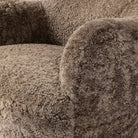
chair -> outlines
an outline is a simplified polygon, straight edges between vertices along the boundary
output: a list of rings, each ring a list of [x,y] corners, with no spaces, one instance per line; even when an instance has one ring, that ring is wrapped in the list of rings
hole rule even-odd
[[[125,0],[121,1],[113,1],[77,0],[73,1],[61,0],[47,0],[37,1],[17,0],[3,1],[1,0],[0,5],[0,83],[0,138],[90,138],[137,138],[138,136],[138,62],[138,21],[137,17],[138,13],[138,2]]]

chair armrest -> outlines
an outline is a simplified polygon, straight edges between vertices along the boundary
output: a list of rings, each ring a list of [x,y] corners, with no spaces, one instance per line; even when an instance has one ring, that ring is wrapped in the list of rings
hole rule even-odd
[[[62,89],[68,93],[74,103],[75,129],[74,133],[75,137],[98,137],[106,138],[109,137],[137,137],[138,131],[137,127],[138,125],[138,109],[137,111],[138,103],[138,88],[137,90],[138,82],[138,21],[135,19],[98,19],[85,24],[75,31],[68,41],[63,53],[60,69],[60,73],[61,85]]]
[[[32,43],[36,42],[41,43],[46,42],[47,35],[45,31],[46,31],[46,24],[45,11],[42,6],[41,3],[42,2],[32,1],[28,1],[30,2],[24,1],[11,1],[9,2],[5,1],[1,1],[0,4],[0,45],[14,44],[19,43]]]

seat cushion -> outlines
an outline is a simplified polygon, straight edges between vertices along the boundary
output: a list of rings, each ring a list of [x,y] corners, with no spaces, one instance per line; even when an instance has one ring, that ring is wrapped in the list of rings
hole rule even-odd
[[[52,138],[71,137],[72,133],[71,113],[72,107],[70,100],[67,95],[67,94],[60,91],[59,80],[59,66],[60,58],[62,53],[63,47],[59,46],[55,46],[43,44],[44,45],[30,44],[23,44],[19,45],[15,45],[1,46],[0,49],[0,138],[21,138],[25,137],[32,138],[41,138],[39,137],[48,138]]]
[[[63,53],[60,71],[62,89],[68,92],[72,101],[74,101],[74,109],[75,123],[74,133],[75,137],[90,138],[138,138],[138,20],[134,19],[100,19],[89,22],[82,26],[72,35],[67,44],[65,48]]]

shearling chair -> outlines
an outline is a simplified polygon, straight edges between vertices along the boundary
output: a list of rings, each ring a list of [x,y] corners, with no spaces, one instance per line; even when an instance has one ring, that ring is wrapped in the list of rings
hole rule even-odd
[[[63,0],[53,0],[31,1],[16,0],[5,1],[1,0],[0,5],[0,96],[0,138],[138,138],[138,18],[138,4],[137,0],[125,0],[121,1],[105,0],[98,1],[94,0]]]

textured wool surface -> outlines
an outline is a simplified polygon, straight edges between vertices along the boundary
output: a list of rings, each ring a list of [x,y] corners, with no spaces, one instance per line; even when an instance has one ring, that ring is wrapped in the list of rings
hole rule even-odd
[[[138,0],[37,0],[0,0],[0,138],[138,138],[138,48],[138,23],[137,19],[138,13]],[[25,43],[50,43],[56,45],[40,44],[22,44]],[[96,18],[105,18],[99,20]],[[8,45],[10,44],[18,44],[16,45]],[[107,19],[114,17],[114,19]],[[66,46],[63,47],[58,45]]]
[[[64,91],[66,91],[70,95],[71,99],[74,103],[74,113],[75,119],[74,137],[79,138],[138,138],[138,20],[124,19],[100,19],[87,23],[81,27],[72,35],[67,44],[64,50],[61,63],[61,72],[60,70],[61,85]]]
[[[93,0],[34,0],[30,1],[24,0],[0,0],[0,21],[1,19],[0,26],[0,31],[2,32],[0,38],[0,45],[6,44],[21,43],[49,43],[59,45],[65,45],[68,39],[73,32],[81,25],[87,22],[97,18],[107,18],[116,17],[118,18],[131,16],[138,17],[138,0],[99,0],[101,1]]]
[[[43,5],[46,12],[47,21],[48,26],[48,34],[49,38],[51,41],[51,43],[56,44],[65,45],[69,37],[76,29],[78,26],[82,25],[88,21],[90,21],[97,18],[108,18],[115,17],[120,18],[118,17],[134,16],[138,16],[138,0],[42,0],[42,5]]]
[[[72,123],[71,119],[73,106],[71,104],[70,100],[66,94],[60,91],[58,75],[59,73],[59,63],[62,51],[63,48],[58,46],[44,45],[25,45],[18,45],[6,46],[0,47],[0,138],[58,138],[65,137],[69,138],[73,136],[72,127]]]
[[[11,0],[9,1],[0,1],[0,45],[4,45],[22,43],[46,43],[47,41],[47,34],[46,32],[47,28],[46,23],[45,12],[41,3],[36,1],[25,1]]]

